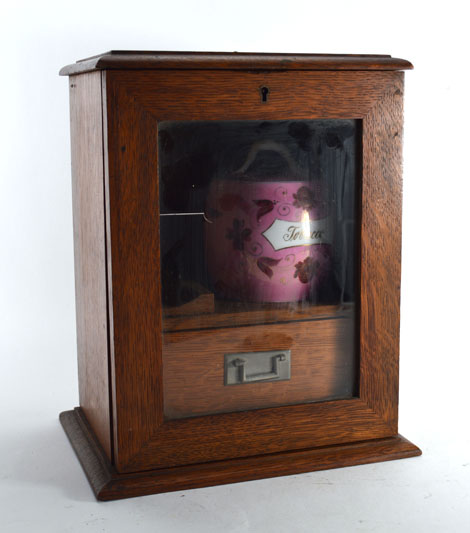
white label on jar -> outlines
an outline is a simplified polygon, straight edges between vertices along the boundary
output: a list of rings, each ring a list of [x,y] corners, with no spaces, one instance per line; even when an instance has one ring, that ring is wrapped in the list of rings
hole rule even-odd
[[[327,244],[331,243],[331,224],[328,217],[316,220],[309,220],[308,215],[306,213],[301,221],[292,221],[276,219],[269,228],[265,230],[262,234],[270,243],[276,251],[287,248],[299,246],[308,246],[316,244]]]

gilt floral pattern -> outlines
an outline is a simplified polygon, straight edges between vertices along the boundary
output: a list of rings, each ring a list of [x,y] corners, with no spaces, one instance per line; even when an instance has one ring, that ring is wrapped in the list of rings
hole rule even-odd
[[[263,200],[254,200],[254,202],[258,207],[256,218],[257,218],[257,222],[259,223],[262,217],[267,214],[271,212],[274,208],[274,205],[278,202],[265,199],[261,199]]]
[[[305,284],[311,281],[315,275],[320,265],[319,261],[315,260],[311,257],[307,257],[304,261],[299,262],[295,264],[295,269],[294,278],[298,278],[300,282]]]
[[[249,228],[245,228],[245,221],[235,218],[233,222],[232,228],[227,228],[226,234],[226,238],[233,241],[233,249],[240,251],[244,251],[245,242],[251,240],[251,236],[252,230]]]
[[[281,260],[282,259],[275,259],[268,257],[260,257],[257,261],[257,265],[260,270],[267,276],[271,279],[273,276],[273,271],[271,267],[274,267],[278,265]]]
[[[315,200],[313,191],[309,187],[303,186],[298,189],[297,193],[294,193],[293,196],[294,200],[293,205],[298,208],[311,209],[315,204]]]

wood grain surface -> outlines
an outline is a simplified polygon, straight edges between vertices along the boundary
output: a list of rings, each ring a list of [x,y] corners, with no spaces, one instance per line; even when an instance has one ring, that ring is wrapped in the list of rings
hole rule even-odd
[[[360,398],[373,399],[374,409],[394,430],[398,431],[399,342],[400,332],[401,237],[402,179],[403,73],[396,73],[395,83],[385,92],[363,119],[363,166],[362,189],[361,255],[360,266],[361,273],[360,292],[361,303],[360,346],[361,359],[367,364],[361,365],[360,386]]]
[[[363,119],[384,95],[396,79],[401,79],[402,73],[391,71],[378,72],[374,71],[282,71],[187,71],[183,70],[165,71],[145,71],[113,70],[105,72],[106,83],[121,105],[128,107],[131,103],[151,117],[155,121],[200,120],[264,120],[353,119]],[[269,87],[269,98],[267,103],[261,103],[260,90],[263,86]],[[126,110],[114,108],[109,100],[108,111],[121,112]]]
[[[352,317],[354,308],[353,304],[329,305],[316,305],[309,302],[298,302],[283,304],[261,304],[224,301],[216,301],[212,312],[199,312],[191,314],[185,313],[179,316],[165,315],[168,311],[164,308],[163,332],[209,329],[227,327],[251,326],[259,324],[268,324]],[[176,312],[170,308],[169,313]]]
[[[60,75],[71,75],[99,69],[231,69],[256,70],[260,69],[285,70],[400,70],[413,68],[410,62],[402,59],[394,58],[388,55],[320,54],[252,53],[197,52],[137,51],[112,51],[82,60],[61,69]]]
[[[110,52],[62,69],[63,74],[91,73],[71,76],[72,150],[79,373],[81,409],[61,414],[61,420],[99,499],[110,499],[418,455],[421,451],[397,434],[401,211],[401,163],[403,72],[411,63],[386,56],[360,56],[268,54],[218,54]],[[359,119],[362,132],[359,251],[360,261],[358,280],[360,297],[353,320],[347,309],[333,307],[297,310],[272,309],[226,310],[214,306],[203,318],[183,315],[162,318],[159,225],[158,126],[161,121],[194,120],[297,120],[334,119]],[[293,350],[292,381],[223,387],[223,353],[272,349]],[[356,383],[356,370],[360,381],[343,400],[336,397],[342,382]],[[259,90],[269,86],[268,102],[261,102]],[[186,373],[191,363],[200,373]]]
[[[354,395],[356,366],[355,322],[352,316],[344,319],[294,322],[287,324],[260,325],[253,327],[237,327],[235,336],[231,328],[212,330],[168,333],[164,335],[163,348],[164,413],[167,418],[175,418],[296,404],[336,398],[349,398]],[[291,349],[291,378],[286,381],[252,383],[234,386],[224,386],[224,354],[253,352]]]
[[[115,389],[114,421],[115,425],[115,465],[120,472],[217,460],[392,436],[396,434],[397,403],[395,373],[398,358],[396,302],[399,296],[398,244],[401,230],[395,223],[400,205],[400,176],[390,179],[390,172],[401,172],[394,162],[388,170],[387,157],[398,157],[400,141],[402,72],[329,72],[131,71],[110,70],[104,73],[106,80],[108,169],[107,178],[110,233],[113,342],[112,360]],[[274,120],[330,118],[361,118],[364,139],[362,154],[362,202],[367,210],[361,221],[361,295],[365,300],[365,319],[361,302],[359,335],[360,343],[360,398],[272,408],[175,420],[163,420],[162,341],[158,214],[157,130],[160,120],[220,120],[239,119]],[[270,87],[270,101],[260,106],[259,88],[262,84]],[[368,285],[381,292],[368,298]],[[385,234],[379,234],[383,225],[388,225]]]
[[[109,379],[106,268],[103,158],[102,107],[101,96],[101,73],[95,72],[70,79],[70,108],[71,126],[73,211],[77,342],[80,404],[108,457],[112,456],[110,398]]]
[[[96,440],[80,409],[61,413],[60,419],[66,433],[78,457],[97,499],[104,501],[193,488],[308,472],[412,457],[421,455],[421,450],[400,435],[388,438],[355,443],[230,460],[124,474],[118,473],[109,461]]]
[[[161,304],[157,146],[157,121],[134,100],[125,96],[120,109],[120,86],[112,83],[104,76],[106,110],[105,179],[108,236],[109,308],[111,331],[111,369],[113,386],[114,460],[117,465],[128,462],[163,422],[163,386],[161,368]]]

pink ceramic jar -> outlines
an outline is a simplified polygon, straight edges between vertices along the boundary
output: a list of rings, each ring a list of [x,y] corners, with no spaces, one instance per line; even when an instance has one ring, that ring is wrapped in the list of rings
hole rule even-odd
[[[326,206],[320,185],[305,181],[276,181],[243,179],[243,173],[239,171],[228,179],[214,180],[209,191],[206,207],[206,255],[209,274],[218,297],[255,302],[295,302],[309,299],[309,295],[322,280],[330,267],[331,247],[331,238]],[[248,166],[261,148],[282,151],[277,144],[264,142],[255,147],[242,170]]]

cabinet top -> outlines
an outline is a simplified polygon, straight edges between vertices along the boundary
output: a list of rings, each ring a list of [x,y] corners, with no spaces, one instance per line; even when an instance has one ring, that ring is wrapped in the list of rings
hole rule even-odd
[[[73,75],[96,70],[119,69],[127,70],[148,69],[173,69],[242,70],[399,70],[412,69],[413,65],[409,61],[384,55],[320,54],[259,53],[197,52],[154,51],[111,51],[78,61],[61,69],[60,75]]]

